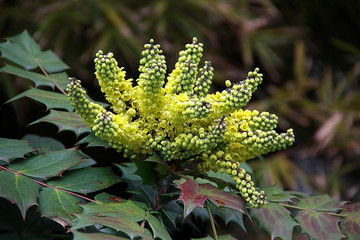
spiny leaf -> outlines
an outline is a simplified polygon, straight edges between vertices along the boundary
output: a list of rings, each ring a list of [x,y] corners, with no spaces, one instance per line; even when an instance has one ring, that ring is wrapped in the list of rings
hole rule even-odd
[[[289,211],[285,208],[279,204],[273,203],[269,203],[258,209],[255,208],[250,211],[250,215],[256,220],[260,228],[263,228],[270,235],[272,239],[278,238],[286,240],[288,239],[292,239],[293,231],[294,227],[298,224],[293,220]]]
[[[0,43],[0,50],[2,53],[2,57],[3,57],[23,67],[28,70],[34,69],[38,66],[38,62],[47,72],[56,72],[64,70],[69,67],[64,63],[50,50],[42,52],[39,46],[32,38],[26,30],[20,34],[13,37],[7,38],[8,40],[4,43]]]
[[[77,213],[81,213],[81,207],[77,204],[82,203],[80,199],[70,194],[60,190],[51,188],[43,188],[40,192],[39,205],[40,211],[42,215],[51,219],[59,223],[64,227],[69,224],[73,222],[76,218],[71,214]]]
[[[88,147],[103,147],[108,148],[110,147],[108,143],[106,141],[99,138],[95,136],[96,135],[92,132],[86,136],[76,143],[76,145],[79,145],[85,143],[89,144],[86,146]]]
[[[25,140],[29,142],[31,146],[36,147],[34,148],[38,149],[38,152],[55,151],[59,150],[63,150],[66,148],[65,147],[62,143],[57,140],[53,138],[45,137],[40,136],[31,134],[27,134],[21,139],[24,140]]]
[[[243,219],[243,215],[241,212],[237,211],[233,211],[232,209],[228,208],[217,208],[216,210],[212,209],[212,213],[213,213],[215,217],[216,215],[220,217],[224,222],[226,225],[231,222],[233,222],[239,226],[246,232],[246,230]]]
[[[346,236],[349,240],[356,240],[359,238],[360,234],[360,203],[352,203],[350,204],[346,204],[342,209],[341,215],[346,215],[346,217],[342,219],[341,224],[340,222],[340,227],[342,231]]]
[[[64,90],[69,82],[69,79],[66,73],[59,73],[51,74],[50,73],[49,78],[42,74],[37,73],[28,71],[11,65],[7,65],[0,69],[0,72],[3,72],[15,75],[20,77],[23,78],[31,80],[35,85],[36,87],[41,86],[48,86],[53,88],[55,87],[55,83],[59,85]]]
[[[157,238],[159,238],[165,240],[171,240],[171,238],[169,234],[166,230],[163,224],[154,216],[150,214],[147,214],[147,220],[150,226],[153,231],[154,235],[154,239]]]
[[[46,71],[50,73],[59,72],[69,68],[59,57],[50,50],[48,50],[41,52],[37,57],[37,59],[40,64]]]
[[[32,152],[36,150],[30,145],[28,141],[19,140],[3,138],[0,138],[0,161],[3,161],[8,163],[12,160],[18,158],[23,158],[26,153]]]
[[[302,233],[305,233],[309,235],[310,239],[341,239],[345,237],[340,231],[339,226],[340,218],[331,215],[326,212],[335,212],[339,210],[344,203],[344,202],[335,201],[327,195],[321,195],[302,199],[295,205],[298,207],[309,209],[308,211],[299,211],[295,218],[295,219],[301,226]]]
[[[96,225],[98,224],[112,228],[118,231],[124,232],[126,234],[132,239],[138,236],[144,239],[149,239],[153,238],[146,233],[140,226],[137,222],[145,220],[145,210],[139,207],[130,200],[124,203],[103,203],[87,204],[82,206],[83,210],[83,214],[77,214],[78,222],[71,228],[74,230],[88,226]]]
[[[241,212],[246,214],[246,210],[244,202],[241,198],[232,195],[219,189],[208,183],[204,184],[199,184],[195,181],[187,178],[185,182],[177,187],[181,189],[181,193],[178,199],[184,201],[184,218],[190,214],[196,207],[203,207],[205,201],[208,199],[217,207],[227,207]]]
[[[82,169],[72,171],[65,173],[63,179],[57,179],[48,181],[47,184],[52,186],[71,191],[85,194],[96,191],[101,190],[110,186],[120,181],[119,177],[109,168],[92,168],[87,167]]]
[[[306,198],[300,199],[296,206],[319,211],[328,211],[335,212],[341,209],[341,207],[347,202],[341,201],[336,201],[326,194],[322,195],[316,196],[314,196]]]
[[[19,208],[24,219],[28,208],[36,204],[37,199],[40,186],[29,178],[27,177],[16,174],[6,171],[0,171],[0,196],[3,197],[16,204]]]
[[[64,171],[72,166],[73,166],[82,162],[84,157],[77,149],[73,148],[69,149],[49,152],[42,154],[36,155],[24,160],[20,160],[10,165],[9,168],[17,172],[28,176],[41,178],[45,179],[56,176],[61,176]]]
[[[81,117],[74,112],[66,112],[54,110],[51,110],[49,114],[42,118],[35,121],[30,124],[35,124],[41,122],[48,122],[56,125],[59,129],[59,131],[62,131],[67,130],[72,131],[78,136],[83,133],[91,131]]]
[[[47,109],[54,108],[65,109],[70,112],[74,110],[70,103],[67,97],[63,94],[58,93],[50,91],[43,90],[35,88],[32,88],[18,95],[7,101],[7,103],[24,97],[28,97],[35,100],[40,102],[46,105]]]
[[[267,200],[271,202],[293,202],[293,199],[295,199],[298,197],[281,189],[280,186],[276,185],[272,185],[274,186],[267,186],[260,189],[267,193]]]
[[[102,233],[84,233],[76,231],[72,231],[72,232],[74,236],[74,240],[128,240],[128,238],[125,238],[108,234]]]

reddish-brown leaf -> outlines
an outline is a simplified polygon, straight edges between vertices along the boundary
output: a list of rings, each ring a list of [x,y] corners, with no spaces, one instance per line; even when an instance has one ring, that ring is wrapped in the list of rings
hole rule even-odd
[[[353,203],[344,205],[341,215],[346,215],[346,217],[342,219],[341,224],[340,222],[340,227],[343,232],[347,237],[350,240],[354,240],[359,239],[360,233],[360,203]]]
[[[199,184],[193,180],[187,178],[185,182],[177,187],[181,188],[181,193],[178,199],[184,201],[184,218],[190,214],[196,207],[203,207],[205,201],[208,199],[217,207],[225,207],[233,209],[241,212],[247,214],[245,206],[244,200],[239,197],[230,194],[224,191],[219,189],[212,185],[207,183],[205,184]]]

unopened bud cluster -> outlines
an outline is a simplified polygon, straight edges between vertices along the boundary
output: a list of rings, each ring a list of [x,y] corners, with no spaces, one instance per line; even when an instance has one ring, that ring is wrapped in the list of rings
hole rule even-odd
[[[203,45],[194,38],[191,44],[187,44],[180,55],[173,71],[166,77],[166,62],[159,44],[154,44],[153,40],[146,44],[140,62],[139,69],[140,75],[133,87],[133,80],[125,78],[126,73],[119,66],[112,53],[104,54],[101,50],[96,54],[95,63],[95,73],[102,91],[111,105],[112,111],[105,109],[99,105],[88,100],[85,96],[85,91],[81,88],[80,81],[72,78],[67,90],[71,102],[77,112],[98,137],[109,142],[110,146],[123,153],[125,157],[137,158],[152,154],[157,153],[166,161],[176,164],[189,162],[195,163],[199,170],[206,172],[210,170],[227,172],[234,177],[241,194],[251,207],[259,207],[266,203],[265,195],[261,192],[257,192],[249,174],[239,167],[239,163],[255,157],[259,155],[286,148],[294,143],[294,134],[292,128],[280,134],[275,131],[278,121],[277,116],[266,112],[243,110],[251,98],[253,93],[261,82],[263,77],[258,68],[248,73],[247,78],[237,83],[232,84],[228,79],[225,83],[227,89],[221,92],[209,93],[213,77],[213,68],[210,61],[205,61],[204,65],[200,67],[203,54]]]

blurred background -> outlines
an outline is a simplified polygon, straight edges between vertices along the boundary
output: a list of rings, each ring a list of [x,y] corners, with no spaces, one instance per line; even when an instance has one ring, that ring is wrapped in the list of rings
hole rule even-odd
[[[143,46],[151,38],[162,45],[169,69],[172,69],[178,57],[178,53],[195,35],[204,45],[204,60],[211,60],[215,71],[213,91],[225,89],[225,79],[237,82],[245,78],[248,71],[258,66],[264,74],[264,81],[256,92],[247,108],[274,113],[279,117],[279,133],[291,127],[295,131],[296,143],[289,149],[248,161],[256,175],[257,185],[264,186],[276,183],[288,190],[304,191],[309,194],[327,193],[336,199],[355,201],[360,201],[360,91],[359,87],[360,71],[360,17],[360,0],[341,1],[333,0],[316,1],[278,0],[185,0],[181,1],[165,0],[121,0],[64,0],[60,1],[40,0],[0,0],[0,37],[2,42],[7,37],[21,33],[25,28],[44,49],[52,49],[71,69],[67,71],[68,75],[81,79],[93,99],[104,100],[95,80],[93,58],[98,49],[113,52],[121,66],[125,67],[128,78],[138,78],[138,64]],[[27,133],[40,133],[45,136],[54,136],[70,147],[77,141],[74,134],[65,132],[57,133],[57,128],[49,124],[26,126],[46,113],[45,106],[24,98],[5,105],[6,100],[31,87],[31,83],[5,74],[0,74],[0,137],[21,138]],[[4,66],[4,62],[0,62],[0,67]]]

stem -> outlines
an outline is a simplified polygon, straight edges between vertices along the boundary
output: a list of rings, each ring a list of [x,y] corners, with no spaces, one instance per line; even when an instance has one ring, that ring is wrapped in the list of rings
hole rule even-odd
[[[287,207],[289,208],[305,211],[318,212],[320,212],[314,209],[309,209],[300,207],[287,204],[283,203],[277,203],[279,204],[285,207]],[[348,215],[336,214],[337,213],[325,212],[324,213],[337,217],[348,217]]]
[[[216,229],[214,223],[213,216],[212,216],[207,200],[205,203],[207,211],[209,216],[212,229],[214,237],[215,240],[218,240],[218,235],[217,237]]]
[[[62,191],[78,197],[91,202],[96,202],[95,200],[91,199],[76,193],[70,192],[70,191],[59,188],[52,186],[49,185],[37,180],[33,179],[30,178],[30,179],[39,184],[43,186],[48,187],[53,189]],[[19,173],[9,169],[0,165],[0,169],[14,173],[16,175],[25,176]],[[27,177],[26,175],[25,177]]]
[[[40,64],[37,58],[35,58],[35,60],[38,65],[38,66],[44,74],[49,80],[53,82],[56,87],[60,92],[67,96],[67,93],[56,83],[54,79],[52,79],[42,66]]]

